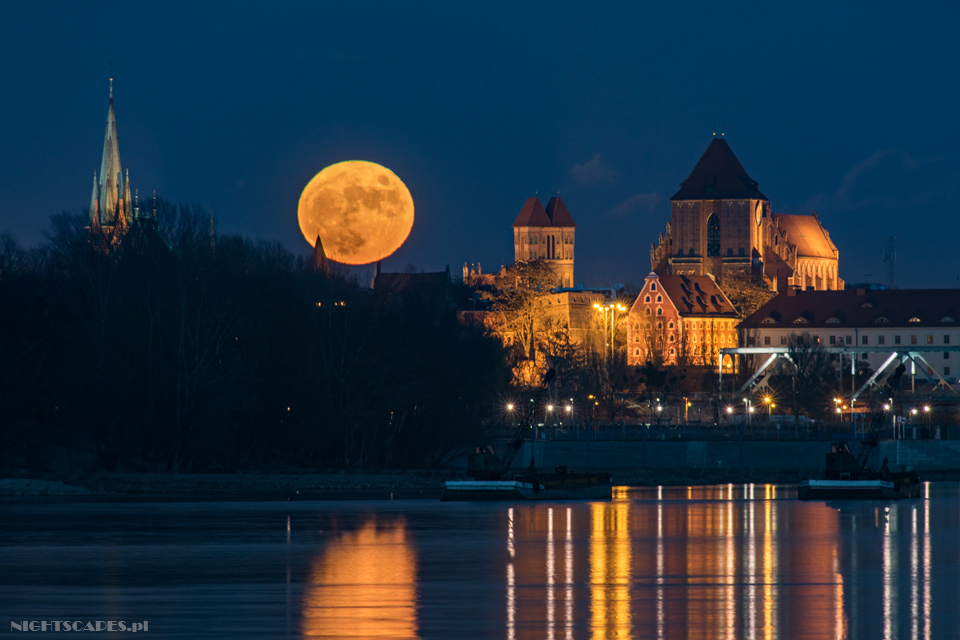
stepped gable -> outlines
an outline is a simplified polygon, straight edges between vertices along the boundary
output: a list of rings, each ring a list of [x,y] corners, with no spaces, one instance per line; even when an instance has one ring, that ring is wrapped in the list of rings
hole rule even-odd
[[[515,228],[522,227],[551,227],[552,223],[537,196],[528,198],[512,226]]]
[[[577,227],[567,208],[559,196],[555,196],[550,199],[545,210],[551,222],[553,227]]]
[[[757,182],[750,178],[724,138],[714,138],[687,179],[681,183],[681,188],[671,199],[672,201],[695,200],[738,200],[751,199],[768,200],[759,190]]]

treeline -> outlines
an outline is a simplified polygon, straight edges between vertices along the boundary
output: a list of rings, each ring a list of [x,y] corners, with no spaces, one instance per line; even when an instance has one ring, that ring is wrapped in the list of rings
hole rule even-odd
[[[90,234],[85,216],[55,215],[43,246],[26,251],[7,233],[0,240],[0,466],[40,471],[58,468],[113,470],[218,470],[429,467],[442,463],[459,448],[481,442],[488,416],[500,410],[495,400],[510,378],[499,341],[458,322],[450,298],[412,286],[396,295],[379,296],[341,274],[316,272],[280,245],[214,234],[209,218],[198,208],[158,203],[158,225],[135,225],[121,238]]]

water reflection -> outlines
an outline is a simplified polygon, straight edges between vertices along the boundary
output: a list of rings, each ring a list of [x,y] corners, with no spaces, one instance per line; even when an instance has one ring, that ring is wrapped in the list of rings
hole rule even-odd
[[[631,632],[631,598],[630,591],[632,580],[631,564],[632,556],[632,543],[629,523],[630,502],[615,495],[613,502],[591,503],[590,568],[591,638],[601,639],[629,637]]]
[[[302,627],[303,637],[418,638],[417,603],[417,558],[402,517],[381,522],[372,517],[357,530],[345,533],[328,545],[320,557],[314,561],[304,594]]]
[[[798,502],[788,489],[767,484],[616,491],[612,501],[584,504],[527,506],[508,509],[507,638],[640,638],[712,640],[795,638],[931,638],[932,551],[928,500],[899,504]]]

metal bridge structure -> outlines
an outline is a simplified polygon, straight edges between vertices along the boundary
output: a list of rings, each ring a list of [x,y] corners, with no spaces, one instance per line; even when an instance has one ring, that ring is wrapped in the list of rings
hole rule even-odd
[[[878,381],[885,373],[889,374],[902,363],[908,368],[907,375],[915,375],[918,368],[936,381],[934,389],[939,388],[956,393],[956,391],[941,373],[926,360],[924,354],[933,353],[960,352],[960,345],[925,346],[911,345],[900,345],[892,349],[888,346],[859,346],[819,345],[824,353],[839,355],[841,376],[844,369],[844,362],[848,356],[851,361],[851,373],[855,373],[856,361],[856,354],[871,353],[890,354],[877,369],[859,388],[855,388],[855,377],[851,374],[851,404],[872,385],[879,385]],[[782,358],[792,363],[789,347],[782,346],[778,347],[751,347],[723,348],[719,350],[720,387],[722,395],[723,383],[723,356],[756,356],[763,361],[732,397],[741,397],[748,389],[765,384],[776,368],[770,366]],[[744,362],[747,358],[740,357],[740,363]]]

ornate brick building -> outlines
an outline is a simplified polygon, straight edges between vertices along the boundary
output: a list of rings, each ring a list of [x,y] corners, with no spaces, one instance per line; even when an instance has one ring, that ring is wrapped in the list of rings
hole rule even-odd
[[[658,243],[651,247],[651,268],[659,275],[714,276],[722,288],[731,277],[752,275],[761,280],[770,290],[779,291],[789,288],[824,290],[842,289],[844,284],[838,273],[838,251],[816,215],[773,214],[769,201],[746,172],[725,140],[718,137],[713,140],[677,193],[671,198],[672,219]]]
[[[739,315],[711,275],[673,275],[661,276],[651,272],[645,279],[645,283],[629,312],[627,320],[627,361],[630,366],[640,365],[648,361],[663,365],[686,364],[709,366],[716,364],[720,348],[737,347],[736,327]]]

